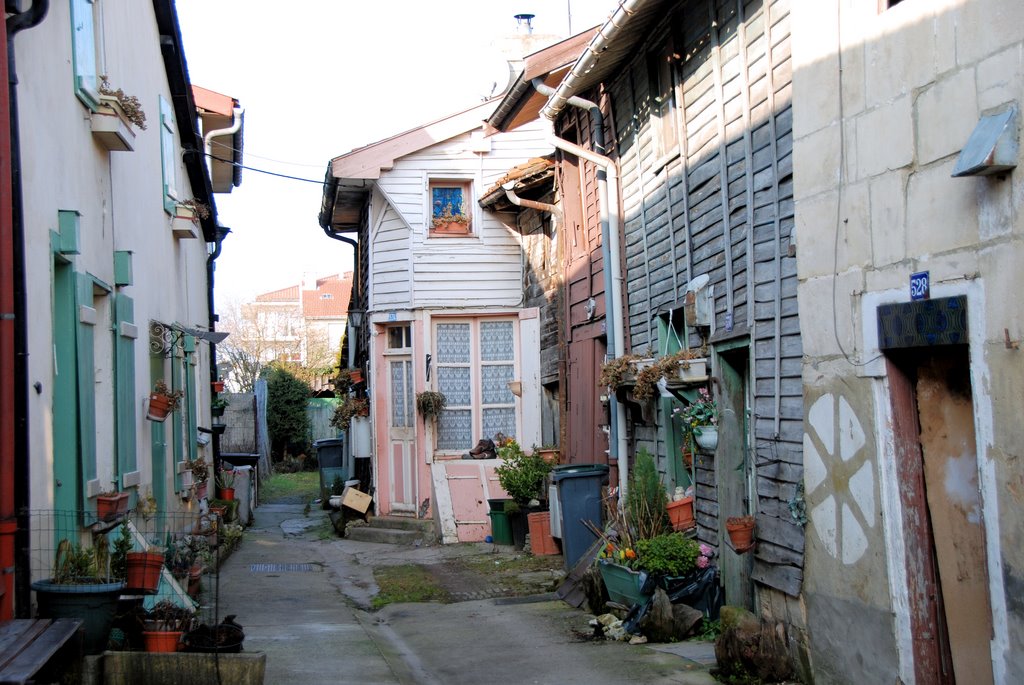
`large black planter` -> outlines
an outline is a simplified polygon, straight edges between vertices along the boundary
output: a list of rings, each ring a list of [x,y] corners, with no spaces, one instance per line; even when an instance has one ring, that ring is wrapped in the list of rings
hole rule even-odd
[[[110,629],[114,619],[120,595],[124,588],[124,582],[73,584],[59,584],[48,580],[32,582],[32,589],[37,593],[38,617],[45,618],[75,618],[83,620],[84,635],[83,646],[86,654],[98,654],[106,648]]]

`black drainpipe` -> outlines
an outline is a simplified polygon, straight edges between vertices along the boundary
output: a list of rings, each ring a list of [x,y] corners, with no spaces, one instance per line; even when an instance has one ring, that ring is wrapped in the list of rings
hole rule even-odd
[[[208,329],[211,333],[216,330],[216,324],[219,318],[215,312],[214,295],[215,260],[221,255],[223,241],[231,231],[228,227],[218,226],[216,230],[213,252],[209,255],[206,263],[207,275],[207,294],[209,318],[208,323]],[[211,382],[219,380],[219,373],[217,367],[217,344],[210,341],[210,370]],[[212,438],[213,463],[215,470],[220,468],[220,433],[214,432]]]
[[[17,531],[15,535],[15,615],[19,618],[29,618],[31,570],[29,551],[30,542],[28,512],[30,504],[30,460],[28,438],[28,373],[27,312],[24,227],[18,109],[14,37],[22,30],[33,28],[43,21],[48,11],[48,0],[34,0],[30,9],[14,14],[6,19],[7,39],[11,150],[11,183],[15,335],[14,348],[15,354],[14,403],[15,417],[14,494],[17,513]],[[10,12],[17,3],[5,2],[5,9]]]

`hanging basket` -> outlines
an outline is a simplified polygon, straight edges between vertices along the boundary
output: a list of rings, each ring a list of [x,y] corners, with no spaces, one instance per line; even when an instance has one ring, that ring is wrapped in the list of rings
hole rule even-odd
[[[169,396],[157,393],[152,393],[149,397],[147,409],[147,419],[156,422],[163,422],[171,412],[171,405]]]
[[[728,518],[726,522],[726,529],[729,536],[732,548],[738,554],[742,554],[751,550],[754,546],[753,535],[755,524],[753,516],[748,515],[746,516]]]
[[[708,425],[699,427],[700,433],[694,433],[694,440],[704,453],[712,453],[717,449],[718,443],[718,435],[717,426]]]

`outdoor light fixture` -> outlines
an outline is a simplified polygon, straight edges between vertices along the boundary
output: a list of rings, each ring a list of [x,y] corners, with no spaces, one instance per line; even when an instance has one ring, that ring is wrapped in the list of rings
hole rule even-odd
[[[360,328],[362,325],[364,312],[360,310],[353,310],[349,312],[349,321],[354,328]]]

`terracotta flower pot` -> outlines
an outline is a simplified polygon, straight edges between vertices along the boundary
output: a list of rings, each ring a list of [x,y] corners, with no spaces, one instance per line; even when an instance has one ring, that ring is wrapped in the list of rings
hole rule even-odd
[[[220,393],[224,391],[224,385],[225,387],[224,381],[211,381],[212,392]]]
[[[145,651],[150,652],[177,652],[182,635],[182,631],[143,631],[143,635]]]
[[[527,515],[531,546],[531,550],[534,556],[559,554],[559,548],[551,534],[550,525],[550,511],[530,513]]]
[[[164,558],[163,553],[150,551],[151,552],[131,552],[127,554],[127,576],[126,591],[130,593],[143,594],[154,594],[158,589]]]
[[[690,496],[668,503],[667,508],[670,520],[675,531],[687,530],[695,525],[695,521],[693,507],[693,497]]]
[[[166,419],[170,412],[170,399],[165,395],[157,393],[152,393],[149,397],[147,409],[147,419],[156,422],[162,422]]]
[[[115,519],[121,514],[127,511],[128,501],[130,496],[128,492],[122,492],[111,495],[101,495],[97,496],[97,518],[102,521],[110,521]]]
[[[754,544],[753,539],[753,533],[755,525],[753,516],[729,517],[726,522],[726,529],[730,539],[731,545],[736,553],[741,554],[746,552],[753,548]]]
[[[234,501],[235,489],[233,488],[225,488],[221,487],[223,488],[218,488],[218,499],[226,501]]]

